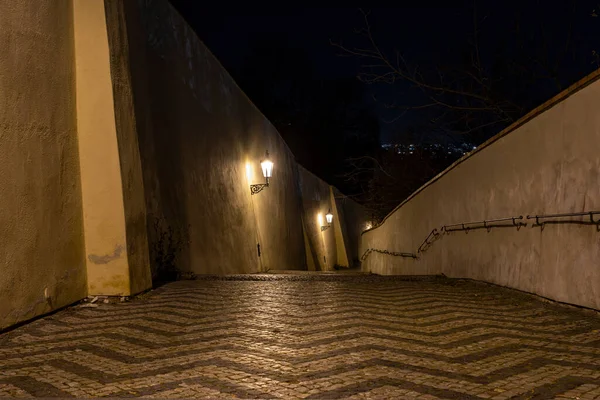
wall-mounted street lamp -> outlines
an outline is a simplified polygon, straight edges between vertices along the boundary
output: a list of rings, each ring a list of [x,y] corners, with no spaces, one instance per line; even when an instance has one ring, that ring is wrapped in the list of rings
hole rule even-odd
[[[251,184],[250,187],[251,191],[251,195],[257,194],[265,188],[269,186],[269,179],[272,177],[273,163],[269,158],[269,154],[267,150],[266,152],[265,159],[261,161],[261,168],[266,181],[265,183],[257,184]]]
[[[326,215],[326,221],[328,225],[326,226],[321,226],[321,231],[324,231],[330,227],[333,220],[333,215],[330,210],[329,211]]]

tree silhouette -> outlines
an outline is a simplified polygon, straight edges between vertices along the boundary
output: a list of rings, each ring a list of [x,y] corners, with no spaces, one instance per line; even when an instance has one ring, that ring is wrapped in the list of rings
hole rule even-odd
[[[359,58],[363,65],[357,77],[366,85],[393,86],[401,89],[403,96],[382,105],[396,111],[396,120],[409,115],[419,122],[418,133],[434,141],[451,141],[481,143],[596,68],[597,55],[585,40],[590,36],[579,21],[581,16],[589,20],[589,7],[581,2],[569,1],[556,4],[539,3],[539,8],[520,6],[495,15],[493,7],[482,12],[474,1],[471,11],[473,29],[468,41],[454,45],[451,59],[440,59],[423,63],[405,58],[401,49],[386,48],[377,40],[368,12],[361,10],[364,24],[357,32],[358,36],[348,45],[341,42],[331,42],[341,55]],[[371,154],[356,157],[349,178],[371,174],[372,178],[366,188],[366,202],[382,216],[458,158],[459,154],[435,153],[429,150],[416,149],[413,154],[403,155],[393,151],[381,151],[375,157]],[[400,144],[408,133],[405,129],[392,140]]]

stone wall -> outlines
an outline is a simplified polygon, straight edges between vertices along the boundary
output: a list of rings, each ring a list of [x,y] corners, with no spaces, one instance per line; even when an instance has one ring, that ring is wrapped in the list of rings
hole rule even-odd
[[[599,73],[595,73],[540,107],[469,155],[460,160],[420,189],[391,213],[380,226],[362,234],[361,254],[371,248],[402,252],[415,252],[431,230],[449,224],[508,217],[600,210],[600,158],[597,153],[600,146],[600,88]],[[373,253],[362,263],[365,270],[382,274],[445,274],[451,277],[472,278],[518,289],[563,302],[600,309],[600,235],[595,226],[574,223],[545,225],[544,229],[532,226],[532,220],[525,220],[529,225],[523,228],[507,227],[456,232],[441,235],[417,260]]]
[[[48,0],[22,1],[0,0],[0,170],[0,329],[75,302],[86,295],[86,276],[75,106],[75,79],[73,47],[72,8],[70,0]]]

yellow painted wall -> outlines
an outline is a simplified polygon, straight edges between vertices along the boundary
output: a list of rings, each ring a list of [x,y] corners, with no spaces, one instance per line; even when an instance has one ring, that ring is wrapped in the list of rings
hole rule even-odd
[[[131,195],[133,189],[142,190],[136,179],[141,180],[140,167],[132,164],[132,154],[126,150],[137,147],[137,142],[127,142],[125,121],[120,118],[122,136],[118,139],[113,86],[104,0],[73,0],[74,41],[75,45],[77,125],[82,183],[82,192],[89,294],[116,295],[126,296],[149,287],[148,273],[144,274],[143,268],[148,268],[147,249],[144,245],[144,206],[132,207],[131,203],[137,199]],[[128,235],[127,228],[137,233]],[[131,281],[132,276],[137,279],[136,283]],[[129,268],[137,264],[137,269]]]
[[[86,295],[86,276],[75,109],[75,72],[73,58],[72,8],[70,0],[46,0],[24,1],[0,0],[0,244],[0,329],[77,301]]]

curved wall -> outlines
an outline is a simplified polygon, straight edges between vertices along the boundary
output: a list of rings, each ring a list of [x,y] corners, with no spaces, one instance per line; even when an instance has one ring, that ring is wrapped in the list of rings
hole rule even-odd
[[[450,224],[506,217],[600,210],[600,112],[600,88],[599,73],[594,73],[543,105],[436,177],[393,211],[379,227],[363,233],[360,254],[371,248],[415,252],[432,229]],[[530,219],[527,226],[518,230],[513,227],[471,230],[444,234],[415,260],[373,253],[363,263],[363,269],[380,274],[444,274],[451,277],[472,278],[518,289],[563,302],[600,309],[600,234],[593,225],[575,224],[547,224],[544,229],[532,226]]]

